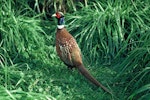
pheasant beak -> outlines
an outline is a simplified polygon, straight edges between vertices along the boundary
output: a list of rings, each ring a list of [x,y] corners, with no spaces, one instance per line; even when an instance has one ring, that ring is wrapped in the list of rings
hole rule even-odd
[[[56,13],[52,15],[52,17],[56,17],[57,16]]]

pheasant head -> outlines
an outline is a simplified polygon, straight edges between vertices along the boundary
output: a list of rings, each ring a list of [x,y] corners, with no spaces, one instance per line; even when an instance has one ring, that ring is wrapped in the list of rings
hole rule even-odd
[[[64,28],[65,25],[63,24],[65,24],[64,19],[64,14],[61,12],[57,12],[51,16],[54,17],[58,20],[58,26],[57,24],[58,29],[60,29]]]

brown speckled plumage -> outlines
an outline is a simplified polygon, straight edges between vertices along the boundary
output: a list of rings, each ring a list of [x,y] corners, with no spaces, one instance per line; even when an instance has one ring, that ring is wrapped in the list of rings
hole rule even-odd
[[[69,34],[67,30],[64,28],[62,29],[57,29],[56,38],[56,50],[59,56],[64,63],[70,67],[76,66],[82,64],[82,62],[80,50],[76,42],[76,41],[71,34]],[[77,60],[74,60],[75,59]]]
[[[53,15],[58,19],[58,26],[56,34],[56,49],[57,53],[60,58],[69,68],[73,68],[74,67],[78,69],[81,73],[84,76],[94,84],[99,87],[100,87],[107,92],[111,94],[111,92],[99,82],[90,74],[84,66],[82,60],[80,49],[78,46],[77,42],[76,41],[72,35],[66,30],[62,24],[63,24],[64,16],[61,12],[57,12],[57,13]]]

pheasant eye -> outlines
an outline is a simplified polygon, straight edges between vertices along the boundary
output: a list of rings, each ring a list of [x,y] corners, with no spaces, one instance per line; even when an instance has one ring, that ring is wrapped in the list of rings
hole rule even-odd
[[[61,16],[61,14],[57,12],[56,15],[57,18],[60,18]]]

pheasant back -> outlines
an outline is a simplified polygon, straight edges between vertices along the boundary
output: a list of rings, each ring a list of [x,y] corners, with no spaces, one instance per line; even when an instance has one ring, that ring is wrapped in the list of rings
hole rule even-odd
[[[68,31],[64,28],[63,29],[59,30],[61,29],[57,29],[56,38],[56,50],[59,56],[64,63],[69,67],[74,67],[79,65],[82,64],[81,53],[79,48],[77,44],[75,39],[74,39],[72,35],[70,35]]]

